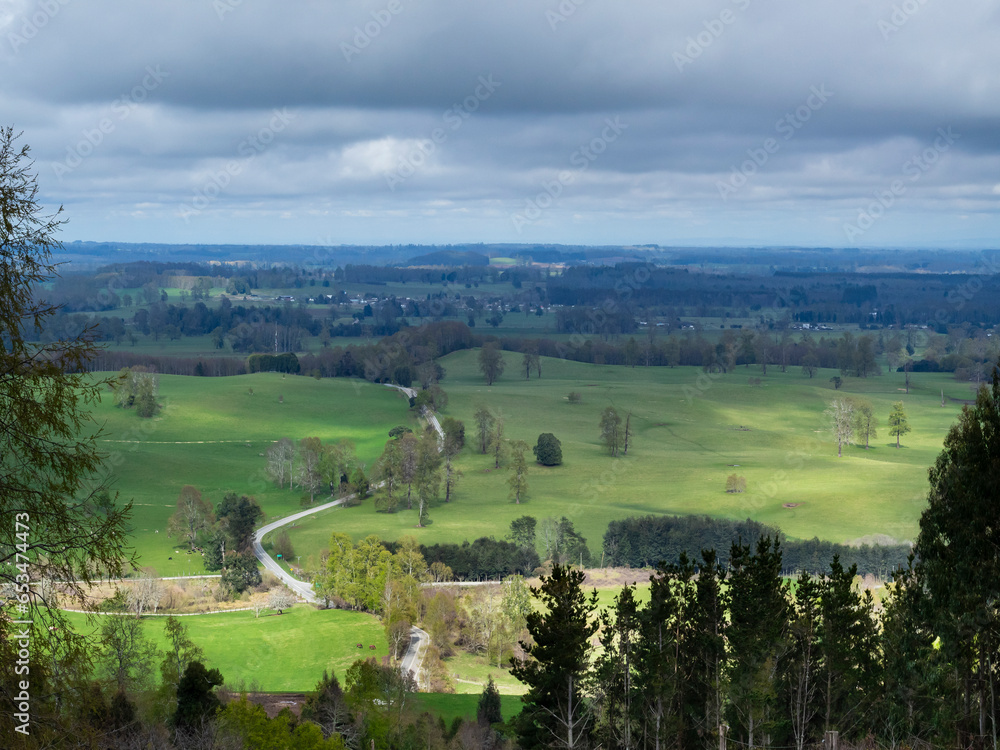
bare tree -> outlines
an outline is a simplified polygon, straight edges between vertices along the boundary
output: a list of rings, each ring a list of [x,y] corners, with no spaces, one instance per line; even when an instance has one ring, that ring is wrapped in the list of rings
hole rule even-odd
[[[132,584],[127,591],[126,598],[130,611],[135,613],[136,618],[141,618],[146,610],[151,609],[155,613],[164,592],[164,587],[161,580],[147,573],[142,573]]]
[[[289,438],[285,437],[274,443],[269,447],[266,453],[267,465],[266,470],[269,477],[280,487],[284,487],[287,480],[288,488],[292,488],[292,469],[294,458],[295,448],[294,444]]]
[[[854,435],[855,421],[855,405],[853,400],[849,398],[839,398],[833,400],[825,413],[829,417],[830,427],[838,446],[838,457],[842,456],[842,449],[845,444],[851,444]]]
[[[309,493],[311,502],[315,501],[315,496],[322,484],[323,478],[321,471],[322,447],[320,439],[316,437],[309,437],[300,440],[298,453],[300,459],[296,477],[298,484]]]

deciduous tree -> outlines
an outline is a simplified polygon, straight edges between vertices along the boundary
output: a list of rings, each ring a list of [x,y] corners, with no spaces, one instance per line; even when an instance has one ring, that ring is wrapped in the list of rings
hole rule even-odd
[[[554,466],[562,464],[561,442],[551,433],[542,433],[539,436],[533,450],[537,463],[546,466]]]
[[[316,437],[308,437],[300,440],[298,450],[299,464],[296,473],[296,480],[299,486],[309,493],[309,500],[311,504],[315,501],[315,496],[324,483],[324,475],[322,469],[323,446],[320,439]]]
[[[900,448],[900,437],[905,434],[911,431],[902,401],[898,401],[894,403],[888,419],[889,435],[896,437],[896,447]]]
[[[441,449],[444,465],[445,502],[450,502],[455,487],[462,476],[462,472],[454,465],[454,461],[464,445],[464,425],[456,419],[446,418],[442,425],[444,433]]]
[[[438,437],[435,431],[429,429],[422,438],[418,446],[415,480],[418,500],[418,526],[423,527],[428,519],[430,503],[437,499],[440,490],[442,457],[438,448]]]
[[[877,433],[878,421],[872,403],[866,399],[860,399],[855,401],[854,410],[854,432],[858,437],[859,443],[863,441],[865,450],[869,450],[870,440],[877,438]]]
[[[617,410],[612,406],[608,406],[602,413],[600,425],[600,434],[601,440],[611,456],[618,456],[622,449],[624,436],[621,417]]]
[[[268,596],[268,607],[277,611],[280,616],[285,609],[290,609],[297,602],[297,597],[285,588],[280,588],[272,589]]]
[[[495,418],[489,408],[484,405],[478,406],[474,416],[476,423],[479,448],[481,454],[486,454],[488,450],[490,438],[492,431]]]
[[[837,398],[832,401],[825,413],[829,420],[831,431],[838,446],[838,457],[842,456],[842,449],[845,444],[850,444],[854,435],[855,425],[855,412],[853,399],[847,398]]]
[[[292,485],[295,450],[294,444],[289,438],[285,437],[273,443],[266,451],[266,470],[269,477],[279,488],[284,486],[287,481],[289,489]]]
[[[510,489],[510,496],[518,505],[526,495],[528,489],[527,472],[527,463],[525,456],[528,446],[523,440],[516,440],[511,445],[511,453],[512,457],[508,482]]]
[[[193,550],[199,535],[209,530],[214,523],[215,519],[211,503],[203,498],[199,490],[192,485],[184,485],[178,498],[176,511],[169,519],[167,529],[168,534],[177,538],[187,544]]]
[[[479,368],[486,380],[487,385],[490,386],[496,381],[503,372],[504,368],[504,361],[502,353],[496,344],[492,343],[487,343],[480,349],[479,358]]]
[[[498,415],[494,421],[489,446],[494,459],[494,468],[498,469],[508,453],[508,447],[505,438],[505,423],[502,415]]]
[[[372,476],[379,485],[375,496],[375,505],[378,510],[389,513],[395,512],[398,504],[398,494],[403,483],[401,461],[402,463],[402,451],[398,440],[390,440],[386,444],[382,454],[376,462]]]
[[[101,617],[100,633],[99,662],[103,671],[116,686],[119,691],[128,692],[148,686],[158,654],[156,647],[147,637],[141,620],[131,616],[119,614],[108,614]],[[105,603],[112,612],[121,612],[127,605],[124,595],[120,594]]]

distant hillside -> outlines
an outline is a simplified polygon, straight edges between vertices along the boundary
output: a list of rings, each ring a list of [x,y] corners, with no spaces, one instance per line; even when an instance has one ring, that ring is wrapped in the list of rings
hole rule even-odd
[[[406,263],[413,266],[447,266],[451,267],[462,266],[488,266],[490,261],[488,257],[479,253],[471,251],[442,250],[410,258]]]

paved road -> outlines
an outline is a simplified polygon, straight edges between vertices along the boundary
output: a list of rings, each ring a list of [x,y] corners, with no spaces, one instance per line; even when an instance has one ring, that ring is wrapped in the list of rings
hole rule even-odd
[[[313,591],[311,583],[300,581],[289,574],[272,558],[264,551],[261,541],[264,535],[282,526],[304,517],[342,504],[345,499],[340,499],[279,519],[264,526],[256,531],[253,544],[255,555],[265,568],[275,574],[294,592],[309,602],[317,602],[317,597]]]
[[[290,589],[308,602],[318,602],[311,583],[298,580],[285,571],[262,547],[262,539],[265,535],[282,526],[309,515],[341,505],[346,498],[342,498],[274,521],[262,527],[256,531],[253,544],[254,554],[266,569],[278,576]],[[419,688],[422,678],[422,665],[423,653],[429,640],[428,634],[414,625],[411,629],[411,640],[410,645],[401,662],[401,670],[412,673]],[[434,428],[442,439],[444,434],[436,416],[425,408],[422,414]],[[392,385],[387,386],[402,391],[407,397],[416,398],[416,389]]]
[[[423,652],[429,642],[429,635],[421,629],[412,625],[410,633],[411,639],[408,649],[400,663],[400,669],[405,673],[411,674],[419,690],[428,688],[422,667],[423,659]]]
[[[444,438],[443,430],[436,415],[424,406],[422,414],[434,428],[438,434],[440,439]],[[409,398],[416,398],[417,394],[416,389],[404,387],[392,384],[384,384],[388,387],[402,392]]]

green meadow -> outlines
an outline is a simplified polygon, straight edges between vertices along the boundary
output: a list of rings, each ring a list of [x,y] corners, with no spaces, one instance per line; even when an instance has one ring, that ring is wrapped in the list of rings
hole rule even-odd
[[[468,719],[476,716],[480,695],[476,694],[419,693],[412,696],[416,711],[421,712],[427,712],[442,717],[449,726],[457,718]],[[520,695],[501,695],[501,712],[504,720],[508,721],[520,712],[522,705]]]
[[[524,380],[520,355],[505,352],[506,372],[489,388],[478,371],[476,351],[464,351],[442,358],[450,402],[442,414],[465,421],[467,445],[457,462],[464,475],[452,503],[433,506],[430,525],[417,529],[415,509],[389,515],[375,511],[370,501],[356,508],[331,510],[306,519],[290,534],[297,551],[305,556],[323,550],[333,527],[359,538],[371,532],[390,540],[409,533],[424,543],[459,541],[485,535],[505,536],[511,520],[521,515],[568,517],[586,537],[598,563],[603,535],[609,521],[643,514],[703,514],[731,518],[750,518],[780,527],[788,536],[846,542],[876,535],[907,541],[916,538],[918,517],[926,502],[927,474],[962,406],[954,400],[941,407],[941,389],[949,399],[972,399],[970,388],[947,375],[916,374],[909,394],[904,393],[901,374],[864,379],[848,378],[837,392],[829,381],[835,371],[821,371],[811,380],[796,369],[783,373],[772,367],[765,378],[757,367],[742,368],[723,376],[711,377],[697,368],[635,368],[593,365],[543,358],[541,379]],[[557,467],[530,466],[528,500],[517,506],[508,499],[507,470],[494,470],[492,458],[475,452],[474,412],[481,403],[504,417],[507,437],[534,444],[540,432],[552,432],[561,440],[564,463]],[[840,459],[823,411],[838,395],[871,399],[879,420],[878,436],[868,449],[849,445]],[[626,457],[611,459],[599,441],[600,412],[609,405],[631,413],[635,439]],[[903,400],[912,429],[897,450],[885,424],[893,402]],[[726,494],[726,477],[733,473],[747,477],[746,493]],[[570,390],[583,394],[580,404],[567,401]],[[761,385],[750,385],[750,378],[761,378]]]
[[[227,686],[271,692],[303,692],[313,690],[325,670],[332,672],[342,681],[347,668],[357,659],[373,656],[380,660],[389,653],[382,625],[375,616],[340,610],[318,610],[309,606],[299,605],[281,615],[267,614],[256,619],[250,611],[184,617],[178,618],[187,628],[190,639],[204,650],[206,666],[220,669]],[[142,622],[147,636],[162,650],[168,645],[164,633],[165,617],[145,617]],[[100,617],[94,618],[89,625],[85,615],[67,612],[66,616],[79,633],[88,633],[100,627]],[[360,651],[356,646],[357,642],[365,645]]]
[[[323,380],[269,373],[224,378],[203,378],[160,375],[159,399],[164,408],[157,417],[144,421],[131,410],[117,409],[109,396],[94,407],[94,416],[103,427],[101,447],[108,453],[108,463],[120,501],[133,501],[133,537],[141,565],[152,567],[162,576],[204,572],[200,555],[184,553],[165,532],[182,486],[190,483],[216,504],[229,492],[252,494],[260,503],[269,519],[281,517],[301,509],[302,491],[275,488],[266,478],[264,453],[271,442],[283,438],[320,437],[324,442],[345,439],[354,441],[360,460],[370,465],[381,451],[389,430],[395,425],[414,423],[405,398],[395,390],[361,381],[334,379]]]
[[[370,500],[355,508],[329,510],[300,520],[289,533],[302,562],[323,550],[334,527],[357,538],[373,533],[390,540],[410,533],[423,543],[456,542],[484,535],[505,536],[511,520],[521,515],[568,517],[587,538],[598,564],[604,531],[611,520],[642,514],[703,514],[731,518],[750,518],[778,526],[789,536],[845,542],[877,535],[912,541],[926,497],[927,473],[961,407],[957,400],[972,398],[970,388],[946,375],[916,374],[910,394],[904,394],[901,374],[864,379],[846,378],[840,391],[833,390],[827,370],[810,379],[796,369],[783,374],[773,367],[763,378],[758,368],[742,368],[723,376],[709,376],[697,368],[631,368],[542,359],[542,378],[523,379],[519,355],[505,352],[506,372],[489,388],[478,371],[476,350],[443,357],[450,403],[441,416],[455,416],[466,423],[467,445],[457,462],[463,474],[452,502],[432,507],[429,526],[416,528],[416,510],[378,514]],[[392,389],[355,380],[310,378],[269,373],[226,378],[160,376],[161,415],[145,421],[105,400],[95,407],[120,497],[134,501],[134,539],[143,564],[166,576],[202,571],[200,556],[182,552],[164,532],[182,485],[193,484],[215,503],[229,491],[255,495],[271,520],[302,509],[302,491],[276,488],[265,479],[263,452],[280,437],[353,440],[361,460],[371,468],[393,425],[417,424],[403,397]],[[508,499],[507,471],[475,451],[474,411],[481,403],[504,417],[507,437],[534,444],[540,432],[553,432],[562,442],[564,463],[557,467],[530,466],[528,499],[517,506]],[[872,400],[880,425],[870,449],[850,445],[839,459],[823,411],[836,396],[861,396]],[[632,414],[634,438],[627,456],[613,460],[598,439],[601,411],[609,404]],[[897,449],[884,424],[894,400],[904,401],[912,430]],[[726,494],[726,477],[734,472],[747,478],[746,493]],[[567,401],[570,390],[583,394],[580,404]],[[940,390],[949,398],[942,408]]]

